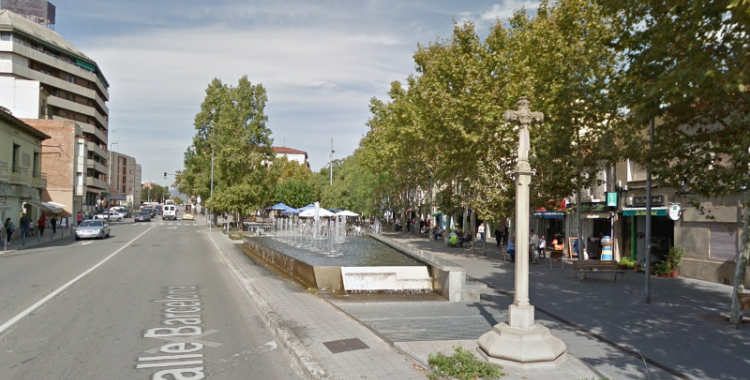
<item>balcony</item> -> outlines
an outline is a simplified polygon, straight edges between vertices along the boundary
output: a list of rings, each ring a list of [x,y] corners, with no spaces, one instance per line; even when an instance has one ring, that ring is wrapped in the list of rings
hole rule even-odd
[[[12,184],[29,186],[31,183],[31,177],[30,173],[29,168],[17,167],[13,167],[10,176],[10,183]]]
[[[47,185],[46,173],[33,173],[33,175],[31,178],[31,186],[35,188],[42,189],[46,189]]]
[[[108,187],[107,182],[94,177],[87,177],[86,182],[87,187],[91,187],[100,189],[101,190],[106,190]]]
[[[9,182],[10,178],[10,167],[8,163],[6,162],[0,161],[0,183],[5,183]]]
[[[95,161],[92,159],[87,159],[87,166],[88,168],[92,168],[101,173],[106,174],[108,173],[108,169],[105,165]]]

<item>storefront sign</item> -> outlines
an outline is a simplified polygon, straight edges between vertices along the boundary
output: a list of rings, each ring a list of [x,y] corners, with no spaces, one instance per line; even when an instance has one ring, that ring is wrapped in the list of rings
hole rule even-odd
[[[647,196],[633,196],[633,207],[646,207]],[[665,201],[664,195],[651,195],[651,206],[660,206],[664,205]]]
[[[646,216],[646,208],[639,208],[637,209],[623,209],[623,216]],[[667,209],[663,207],[661,208],[652,208],[651,213],[652,216],[667,216]]]
[[[681,206],[679,205],[673,205],[669,207],[668,216],[674,221],[676,221],[680,219],[681,215]]]
[[[618,193],[616,192],[607,192],[607,206],[610,207],[617,207],[618,205]]]

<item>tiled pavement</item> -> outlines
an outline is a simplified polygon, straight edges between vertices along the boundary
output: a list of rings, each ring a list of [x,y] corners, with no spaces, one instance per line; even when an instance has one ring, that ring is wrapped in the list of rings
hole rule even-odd
[[[544,261],[539,265],[530,265],[530,299],[536,310],[536,320],[548,327],[566,343],[569,351],[590,365],[616,379],[672,379],[676,378],[737,380],[750,378],[750,325],[744,324],[739,330],[731,329],[719,315],[728,312],[732,290],[730,286],[683,278],[651,278],[651,304],[644,303],[645,274],[630,272],[616,282],[604,276],[579,283],[573,280],[570,264],[552,269]],[[478,247],[473,250],[450,248],[441,243],[407,234],[385,232],[384,235],[454,262],[466,268],[467,275],[490,285],[495,291],[482,297],[483,304],[492,305],[500,310],[506,310],[513,293],[514,267],[512,263],[503,261],[501,252],[492,241],[487,243],[487,256]]]

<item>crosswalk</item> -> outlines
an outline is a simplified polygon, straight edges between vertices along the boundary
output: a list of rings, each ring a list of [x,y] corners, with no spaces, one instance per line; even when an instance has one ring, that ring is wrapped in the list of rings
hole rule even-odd
[[[198,223],[193,223],[187,222],[183,223],[177,222],[138,222],[140,223],[135,223],[129,224],[127,225],[138,226],[150,226],[154,225],[163,226],[169,226],[174,227],[179,226],[194,227],[198,227],[202,226]]]

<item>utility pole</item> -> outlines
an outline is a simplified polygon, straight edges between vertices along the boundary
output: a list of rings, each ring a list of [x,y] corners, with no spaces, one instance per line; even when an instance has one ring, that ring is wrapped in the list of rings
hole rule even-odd
[[[211,166],[211,171],[210,192],[210,200],[212,200],[213,190],[213,186],[214,166],[214,152],[213,143],[212,145]],[[212,231],[211,209],[209,209],[208,218],[209,216],[209,230]]]
[[[649,123],[649,147],[648,160],[646,170],[646,197],[645,244],[645,301],[647,304],[651,304],[650,283],[650,270],[651,264],[650,259],[651,237],[651,224],[652,220],[651,211],[651,189],[652,185],[651,181],[652,163],[652,157],[651,159],[654,137],[654,118],[652,117]]]
[[[333,163],[332,165],[334,151],[333,146],[333,138],[331,138],[331,152],[329,156],[330,176],[330,185],[332,185],[333,173]]]

